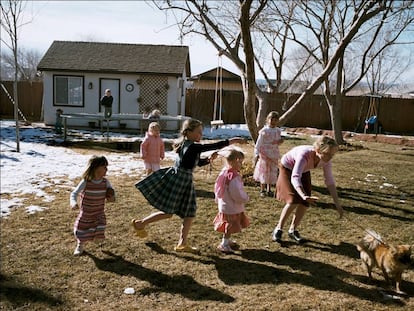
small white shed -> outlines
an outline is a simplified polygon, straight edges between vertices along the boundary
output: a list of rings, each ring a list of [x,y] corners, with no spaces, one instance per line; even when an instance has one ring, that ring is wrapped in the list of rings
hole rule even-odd
[[[185,114],[185,81],[191,76],[190,67],[189,50],[188,46],[176,46],[114,43],[59,41],[54,41],[38,65],[38,70],[42,72],[44,81],[43,108],[44,122],[48,125],[55,124],[57,109],[62,109],[64,114],[75,114],[79,113],[98,114],[103,113],[103,108],[99,104],[100,99],[104,93],[105,89],[111,89],[113,98],[113,114],[144,114],[158,108],[162,115],[176,116]],[[135,128],[139,127],[139,121],[125,119],[110,122],[110,127],[118,127]],[[91,120],[78,118],[68,120],[68,126],[88,126]],[[166,122],[166,130],[177,130],[177,122]]]

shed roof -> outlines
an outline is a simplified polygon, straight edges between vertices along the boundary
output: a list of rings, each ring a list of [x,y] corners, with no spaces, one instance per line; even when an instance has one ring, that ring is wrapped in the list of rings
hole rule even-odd
[[[189,52],[189,48],[185,46],[154,45],[140,44],[111,43],[93,42],[65,41],[54,41],[39,63],[38,70],[45,71],[72,71],[118,73],[139,73],[181,75],[184,70],[189,77],[191,74],[190,69]]]

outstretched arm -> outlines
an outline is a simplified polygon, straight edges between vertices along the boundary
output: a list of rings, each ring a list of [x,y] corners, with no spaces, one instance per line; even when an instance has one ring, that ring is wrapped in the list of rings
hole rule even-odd
[[[338,198],[337,190],[335,184],[332,184],[327,186],[328,190],[331,195],[333,199],[337,210],[339,214],[339,217],[342,218],[343,214],[343,209],[339,201],[339,196]]]

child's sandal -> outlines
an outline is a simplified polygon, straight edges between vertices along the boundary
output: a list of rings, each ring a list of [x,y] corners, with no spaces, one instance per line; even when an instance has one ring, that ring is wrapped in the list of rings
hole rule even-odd
[[[132,219],[131,221],[131,225],[134,230],[136,236],[138,236],[140,238],[146,238],[148,236],[148,232],[144,229],[146,228],[137,229],[135,225],[136,219]]]

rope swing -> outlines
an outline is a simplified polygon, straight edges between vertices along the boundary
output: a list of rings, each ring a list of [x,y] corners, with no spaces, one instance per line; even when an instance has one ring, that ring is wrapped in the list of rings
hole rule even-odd
[[[365,133],[369,130],[370,126],[374,128],[376,134],[378,130],[378,123],[377,125],[378,117],[378,112],[377,105],[378,105],[381,98],[381,96],[375,95],[368,95],[369,99],[369,105],[365,121],[364,133]]]
[[[219,126],[224,124],[223,120],[222,119],[222,99],[223,83],[222,64],[221,53],[219,53],[218,56],[218,61],[216,73],[215,93],[214,106],[213,113],[213,117],[211,122],[211,126],[216,128]],[[219,106],[218,117],[217,114],[217,106]]]

